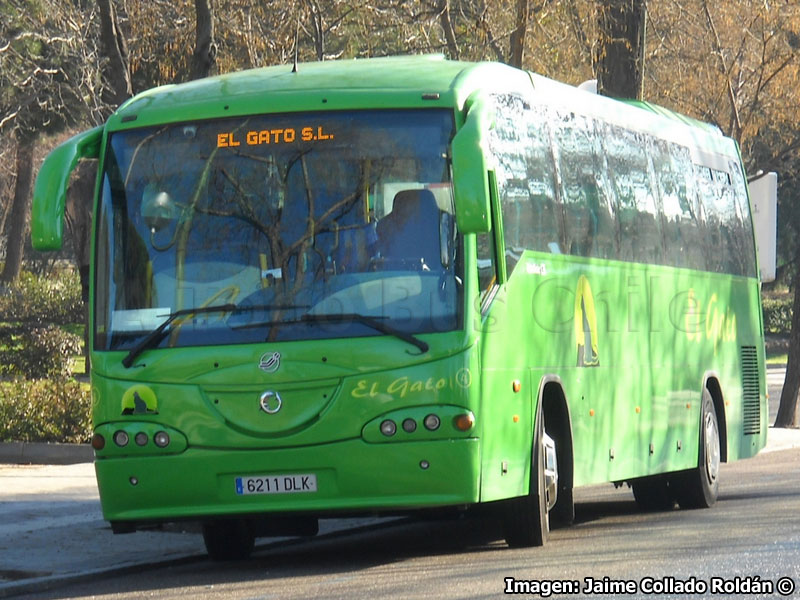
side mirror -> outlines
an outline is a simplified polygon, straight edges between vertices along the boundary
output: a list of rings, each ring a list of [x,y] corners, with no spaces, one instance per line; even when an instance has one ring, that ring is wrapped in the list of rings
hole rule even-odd
[[[776,276],[777,200],[777,173],[769,172],[749,182],[749,191],[753,208],[753,221],[760,273],[762,282],[769,282],[774,280]]]
[[[31,240],[35,250],[57,250],[61,248],[63,240],[64,215],[66,195],[70,175],[81,158],[99,158],[103,127],[99,126],[74,136],[56,148],[48,155],[38,173],[35,184],[32,205]]]
[[[487,153],[485,149],[488,132],[493,125],[493,113],[490,103],[484,98],[479,96],[470,103],[465,123],[454,136],[451,147],[452,153],[454,195],[456,212],[456,220],[459,230],[464,233],[488,232],[491,228],[490,198],[488,178],[489,164]]]

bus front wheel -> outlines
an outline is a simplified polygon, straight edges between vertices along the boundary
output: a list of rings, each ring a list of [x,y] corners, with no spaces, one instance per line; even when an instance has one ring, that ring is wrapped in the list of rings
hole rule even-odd
[[[248,558],[254,549],[255,538],[253,528],[245,519],[226,519],[222,520],[208,521],[203,523],[203,536],[208,555],[214,560],[220,561],[233,560],[242,560]]]
[[[503,522],[504,537],[509,547],[520,547],[541,546],[545,544],[549,531],[549,520],[547,502],[547,485],[545,471],[545,452],[543,444],[544,430],[543,419],[540,414],[535,432],[532,448],[529,490],[527,495],[505,501],[502,518]]]
[[[692,469],[676,474],[671,484],[678,502],[682,508],[708,508],[715,504],[718,495],[719,477],[719,471],[721,459],[721,447],[718,420],[712,398],[708,389],[704,388],[702,398],[701,423],[699,437],[698,466]]]

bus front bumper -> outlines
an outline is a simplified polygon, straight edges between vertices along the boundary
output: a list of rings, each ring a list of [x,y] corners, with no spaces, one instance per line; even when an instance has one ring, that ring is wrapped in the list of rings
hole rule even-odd
[[[480,463],[478,438],[371,444],[359,439],[299,448],[252,450],[208,449],[190,448],[178,455],[96,459],[95,466],[104,518],[113,522],[157,522],[267,513],[301,513],[309,515],[342,512],[399,512],[428,507],[473,504],[479,501]]]

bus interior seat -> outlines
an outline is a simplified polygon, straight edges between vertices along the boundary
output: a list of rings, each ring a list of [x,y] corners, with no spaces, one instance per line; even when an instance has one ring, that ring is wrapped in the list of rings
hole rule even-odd
[[[430,269],[441,269],[439,230],[440,212],[433,193],[426,189],[417,189],[413,190],[402,190],[395,195],[391,212],[380,220],[377,225],[378,242],[381,255],[389,261],[406,261],[410,264],[422,263]]]

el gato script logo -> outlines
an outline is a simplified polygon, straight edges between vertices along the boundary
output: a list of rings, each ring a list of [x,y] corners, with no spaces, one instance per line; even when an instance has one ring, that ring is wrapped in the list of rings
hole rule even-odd
[[[736,315],[730,307],[723,306],[716,293],[712,294],[705,305],[697,298],[694,290],[690,289],[687,294],[686,307],[684,318],[684,330],[689,341],[700,343],[703,339],[713,342],[715,354],[721,341],[729,342],[737,339],[737,328]]]
[[[355,387],[351,392],[351,396],[357,398],[372,398],[385,394],[404,398],[410,393],[437,391],[444,389],[465,389],[470,387],[472,382],[471,371],[467,368],[462,368],[453,375],[448,377],[429,377],[425,379],[413,379],[407,376],[398,377],[388,382],[377,380],[362,379],[357,382]]]

